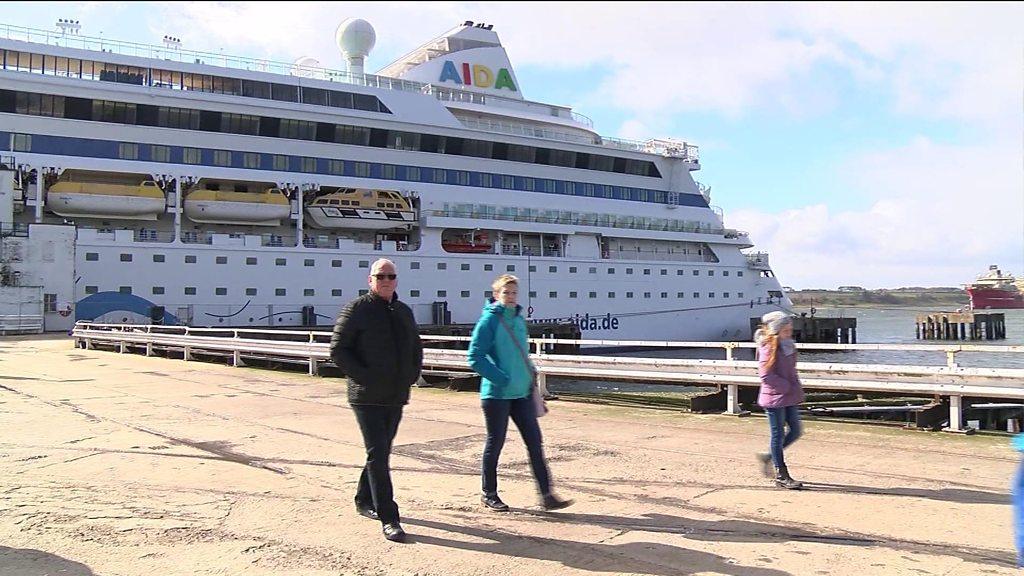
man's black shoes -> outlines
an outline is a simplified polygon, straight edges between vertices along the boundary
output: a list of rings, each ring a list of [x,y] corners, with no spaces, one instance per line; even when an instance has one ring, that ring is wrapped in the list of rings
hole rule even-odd
[[[356,505],[356,512],[361,515],[367,518],[375,520],[379,520],[379,516],[377,512],[373,508]]]
[[[509,507],[496,495],[492,496],[487,496],[485,495],[481,497],[481,503],[487,508],[494,511],[505,512],[509,511]]]
[[[384,537],[388,540],[394,542],[405,542],[406,538],[406,533],[398,522],[394,522],[392,523],[384,524],[383,529]]]

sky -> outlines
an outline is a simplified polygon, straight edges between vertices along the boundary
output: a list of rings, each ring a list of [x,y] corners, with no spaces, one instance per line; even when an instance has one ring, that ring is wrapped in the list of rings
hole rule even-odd
[[[723,208],[726,226],[748,231],[758,251],[767,251],[780,282],[795,288],[954,286],[968,283],[994,263],[1021,278],[1024,269],[1024,3],[589,3],[585,11],[576,3],[345,2],[61,3],[0,3],[0,24],[52,30],[58,17],[80,20],[82,35],[156,44],[167,34],[182,39],[182,48],[289,62],[311,55],[328,68],[344,68],[334,37],[338,23],[349,17],[363,18],[374,26],[378,40],[365,65],[370,73],[466,20],[492,24],[508,53],[526,99],[566,105],[593,119],[600,135],[632,139],[677,138],[700,146],[701,168],[694,177],[712,190],[712,204]]]

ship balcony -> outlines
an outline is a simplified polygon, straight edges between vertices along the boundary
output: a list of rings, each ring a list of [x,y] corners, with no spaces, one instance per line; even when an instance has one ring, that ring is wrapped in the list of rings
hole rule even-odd
[[[749,268],[755,270],[770,270],[769,257],[768,253],[764,252],[758,252],[756,253],[745,254],[747,262]]]

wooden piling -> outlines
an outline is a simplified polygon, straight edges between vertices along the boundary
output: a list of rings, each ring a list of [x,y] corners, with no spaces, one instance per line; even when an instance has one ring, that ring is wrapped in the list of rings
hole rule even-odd
[[[1001,313],[978,313],[970,312],[941,312],[922,314],[915,317],[915,334],[918,339],[941,340],[986,340],[1005,339],[1005,315]]]

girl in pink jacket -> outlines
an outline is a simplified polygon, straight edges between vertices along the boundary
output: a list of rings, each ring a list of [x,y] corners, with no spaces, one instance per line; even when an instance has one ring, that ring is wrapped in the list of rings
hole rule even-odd
[[[757,403],[766,411],[770,428],[770,452],[758,455],[766,476],[771,476],[769,461],[775,465],[775,485],[789,489],[799,489],[803,485],[791,477],[784,459],[784,449],[797,440],[802,432],[798,405],[803,402],[805,397],[796,369],[797,356],[792,334],[792,318],[780,311],[765,314],[762,318],[762,324],[755,334],[755,341],[758,345],[758,371],[761,382]]]

